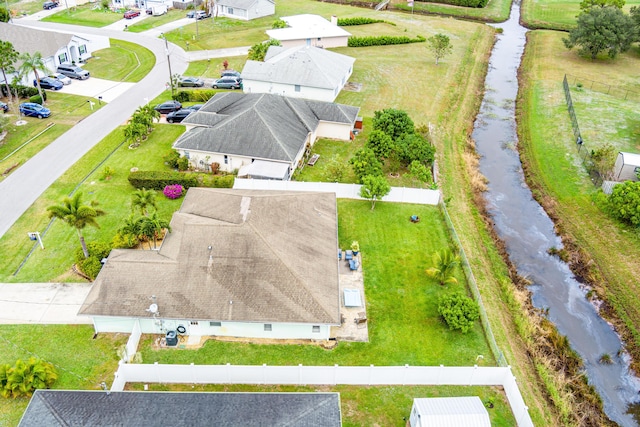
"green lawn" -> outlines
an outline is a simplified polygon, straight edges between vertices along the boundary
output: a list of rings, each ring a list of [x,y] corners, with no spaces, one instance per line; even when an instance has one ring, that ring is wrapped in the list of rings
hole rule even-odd
[[[414,13],[422,13],[440,15],[449,15],[454,17],[471,19],[489,22],[500,22],[504,21],[508,18],[511,4],[510,0],[489,0],[487,5],[483,8],[472,8],[462,7],[444,4],[419,1],[414,1]],[[402,0],[392,1],[394,9],[402,10],[411,14],[412,9]]]
[[[335,386],[331,387],[295,386],[262,386],[240,385],[197,385],[189,387],[188,391],[225,392],[339,392],[342,417],[342,426],[347,427],[376,426],[389,426],[406,427],[406,422],[402,419],[409,416],[414,398],[438,397],[477,396],[485,403],[492,398],[495,402],[495,407],[488,410],[491,425],[495,427],[508,427],[517,425],[502,391],[492,387],[417,386],[413,387],[391,386]],[[149,390],[158,391],[164,391],[185,390],[185,385],[171,385],[149,384]],[[130,384],[127,389],[143,391],[143,384]]]
[[[87,3],[70,9],[61,11],[42,19],[45,22],[54,22],[64,24],[80,25],[92,27],[103,27],[123,19],[123,12],[114,12],[110,10],[93,9],[99,3]]]
[[[224,69],[223,64],[224,59],[228,61],[228,68],[240,71],[244,68],[244,65],[247,60],[247,56],[233,56],[235,57],[219,58],[211,60],[194,61],[189,63],[188,69],[184,73],[185,76],[193,76],[203,78],[220,78],[220,72]]]
[[[185,17],[186,11],[182,9],[170,9],[166,14],[158,16],[151,16],[137,23],[128,26],[128,31],[137,33],[149,30],[165,24]]]
[[[156,59],[154,54],[149,50],[140,45],[116,39],[110,39],[110,47],[105,49],[99,50],[94,52],[92,57],[82,66],[87,70],[95,77],[114,81],[137,82],[146,76],[155,65]]]
[[[32,356],[54,364],[59,377],[53,387],[59,389],[76,389],[99,390],[102,380],[110,384],[113,379],[113,373],[117,368],[118,358],[116,349],[126,343],[127,336],[123,334],[101,335],[92,340],[94,332],[91,325],[0,325],[0,364],[14,365],[17,359],[25,360]],[[17,426],[28,403],[28,399],[8,399],[0,398],[0,426]]]
[[[523,0],[522,7],[522,19],[524,24],[532,28],[541,28],[567,30],[575,27],[576,23],[576,18],[580,11],[579,6],[582,0]],[[627,0],[624,9],[628,14],[631,7],[640,5],[640,0]]]

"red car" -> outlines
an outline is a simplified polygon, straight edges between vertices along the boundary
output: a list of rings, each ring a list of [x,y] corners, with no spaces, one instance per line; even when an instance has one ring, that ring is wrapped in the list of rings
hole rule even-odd
[[[129,10],[124,13],[124,18],[126,19],[130,19],[140,16],[140,11],[130,10]]]

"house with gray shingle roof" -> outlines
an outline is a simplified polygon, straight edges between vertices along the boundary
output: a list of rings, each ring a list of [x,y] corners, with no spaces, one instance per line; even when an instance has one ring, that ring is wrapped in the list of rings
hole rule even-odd
[[[0,40],[11,42],[17,52],[33,54],[40,51],[46,67],[55,72],[58,65],[64,62],[81,62],[91,57],[93,52],[110,46],[109,38],[104,36],[84,36],[59,32],[49,31],[0,22]],[[23,79],[30,85],[35,76],[31,74]],[[12,76],[6,75],[11,84]],[[0,79],[4,78],[0,74]]]
[[[311,46],[300,46],[289,48],[278,46],[271,46],[267,52],[264,62],[248,60],[242,70],[243,88],[244,93],[271,93],[291,97],[311,99],[320,101],[333,102],[352,74],[355,58]]]
[[[203,168],[215,162],[219,164],[221,170],[230,172],[251,164],[256,160],[272,163],[277,170],[277,166],[285,168],[286,175],[270,178],[275,179],[288,179],[301,162],[307,149],[313,145],[317,138],[332,138],[349,141],[359,111],[358,107],[334,103],[287,97],[271,94],[246,94],[231,92],[217,93],[199,110],[189,115],[182,123],[187,126],[187,131],[174,142],[173,148],[189,159],[191,165],[197,168]]]
[[[215,2],[216,12],[216,16],[222,16],[235,19],[245,20],[249,20],[276,14],[275,13],[275,0],[219,0]]]
[[[201,188],[189,188],[179,211],[174,214],[170,224],[172,230],[165,237],[159,250],[113,249],[78,313],[92,317],[96,332],[130,332],[139,327],[142,332],[160,334],[182,327],[187,335],[202,336],[206,335],[282,339],[328,339],[331,326],[340,325],[340,306],[337,249],[337,211],[335,194]],[[156,307],[150,311],[152,300]]]
[[[20,422],[19,427],[52,427],[75,426],[94,427],[117,426],[138,426],[171,427],[175,426],[212,427],[283,427],[287,426],[310,427],[341,427],[340,397],[338,393],[267,393],[177,392],[125,391],[117,392],[65,390],[36,390]]]

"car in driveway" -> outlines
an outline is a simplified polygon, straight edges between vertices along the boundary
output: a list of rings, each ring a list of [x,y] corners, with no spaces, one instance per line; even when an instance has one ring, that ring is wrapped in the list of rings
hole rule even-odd
[[[167,114],[171,112],[179,110],[182,108],[182,104],[177,101],[173,100],[171,101],[167,101],[154,107],[155,110],[162,114]]]
[[[48,77],[44,77],[40,78],[40,87],[43,89],[61,90],[64,85],[61,82],[55,79]],[[33,80],[34,87],[38,85],[36,84],[38,83],[36,79]]]
[[[68,77],[81,80],[87,79],[90,77],[90,73],[88,71],[81,68],[73,64],[65,63],[61,63],[57,68],[57,72],[62,74]]]
[[[42,119],[50,116],[51,112],[48,108],[42,106],[42,105],[35,103],[22,103],[19,107],[20,113],[26,116],[36,117]]]
[[[0,101],[0,111],[1,109],[4,113],[8,112],[9,108],[8,104],[4,103],[5,102]]]
[[[210,17],[210,13],[209,15],[206,11],[204,11],[200,10],[202,11],[197,11],[195,14],[195,19],[198,20],[206,19],[206,18]]]
[[[60,82],[64,85],[67,85],[71,83],[71,79],[63,74],[61,73],[52,73],[54,74],[50,74],[48,77],[56,80]]]
[[[241,73],[235,70],[229,69],[225,70],[224,69],[221,73],[221,78],[224,77],[236,77],[240,79],[241,81]]]
[[[191,10],[187,12],[186,15],[187,18],[194,18],[195,16],[195,12],[196,14],[195,10]]]
[[[140,16],[140,11],[134,10],[127,10],[124,14],[124,18],[127,19],[131,19]]]
[[[182,77],[178,84],[182,87],[203,87],[205,82],[201,79],[194,77]]]
[[[166,119],[168,123],[178,123],[182,122],[185,118],[195,111],[196,110],[194,110],[190,108],[186,108],[171,112],[167,114]]]
[[[224,77],[219,79],[218,79],[213,82],[212,87],[215,89],[219,88],[224,89],[242,89],[242,80],[236,77]]]
[[[51,1],[47,1],[43,3],[43,9],[45,10],[49,10],[58,6],[60,4],[57,2]]]
[[[194,104],[194,105],[186,107],[187,108],[195,111],[199,111],[204,105],[205,104]]]

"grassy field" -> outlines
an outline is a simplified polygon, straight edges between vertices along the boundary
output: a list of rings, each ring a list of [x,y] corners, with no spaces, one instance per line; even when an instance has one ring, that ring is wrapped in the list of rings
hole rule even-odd
[[[235,56],[233,57],[221,58],[213,59],[213,61],[209,60],[196,61],[190,62],[188,68],[183,75],[188,76],[193,76],[203,78],[220,78],[220,73],[223,69],[223,61],[228,60],[228,68],[240,71],[244,68],[244,65],[247,60],[247,56]]]
[[[115,39],[110,39],[110,47],[105,49],[99,50],[94,52],[92,57],[82,66],[87,70],[95,77],[108,80],[130,82],[137,82],[144,78],[155,65],[156,58],[151,51],[137,44]]]
[[[495,407],[487,410],[493,427],[507,427],[516,425],[514,417],[511,413],[503,393],[499,390],[489,387],[440,387],[436,386],[422,387],[385,387],[339,386],[327,387],[263,386],[231,385],[218,386],[214,385],[205,386],[168,385],[149,384],[149,390],[162,391],[184,390],[187,386],[189,391],[225,392],[339,392],[343,427],[382,426],[404,427],[406,423],[403,419],[409,417],[414,398],[420,397],[438,397],[479,396],[484,403],[491,399],[495,400]],[[143,384],[132,384],[127,387],[132,390],[143,390]]]
[[[478,20],[488,22],[501,22],[507,19],[510,11],[511,1],[507,0],[489,0],[487,5],[483,8],[469,8],[437,3],[418,1],[414,2],[413,13],[432,14],[450,16],[466,19]],[[393,9],[411,13],[413,9],[408,6],[406,1],[402,0],[394,0],[391,2]]]
[[[575,27],[576,23],[576,18],[580,11],[579,6],[582,0],[523,0],[522,5],[522,20],[525,25],[530,28],[539,28],[563,30],[567,30]],[[640,5],[640,0],[627,0],[623,9],[628,13],[631,7]]]
[[[564,71],[570,68],[574,75],[600,79],[607,82],[640,90],[640,82],[632,80],[640,66],[640,56],[637,49],[614,60],[605,59],[593,61],[581,59],[564,48],[561,41],[562,34],[548,31],[536,31],[529,34],[527,51],[525,56],[520,121],[521,152],[528,168],[529,179],[546,209],[555,217],[560,231],[567,235],[582,255],[588,277],[596,286],[597,294],[606,300],[610,308],[604,312],[613,316],[621,327],[621,331],[636,361],[640,360],[640,307],[637,303],[640,249],[640,234],[612,220],[593,203],[593,195],[597,190],[591,184],[576,157],[576,150],[565,104],[561,81]],[[596,139],[586,122],[593,119],[594,125],[606,128],[598,131],[599,135],[615,135],[620,122],[600,117],[604,110],[623,107],[624,102],[607,99],[605,103],[601,95],[588,94],[598,101],[591,104],[580,104],[580,123]],[[637,135],[635,141],[619,139],[620,146],[638,147]],[[625,121],[625,114],[620,114],[619,121]]]
[[[0,355],[0,364],[14,365],[17,359],[25,360],[33,356],[53,363],[58,373],[58,379],[54,385],[55,388],[66,389],[76,389],[99,390],[101,381],[111,382],[118,363],[117,348],[126,343],[127,335],[102,335],[92,340],[94,332],[90,325],[0,325],[0,344],[2,348]],[[4,427],[17,426],[29,400],[24,398],[14,400],[1,398],[0,403],[0,425]]]
[[[114,12],[110,10],[98,9],[94,9],[95,3],[87,3],[70,9],[61,11],[42,19],[45,22],[54,22],[64,24],[80,25],[92,27],[103,27],[123,19],[123,12]]]
[[[137,33],[149,30],[165,24],[185,17],[186,11],[182,9],[171,9],[165,14],[158,16],[151,16],[137,23],[128,26],[128,31],[131,32]]]

